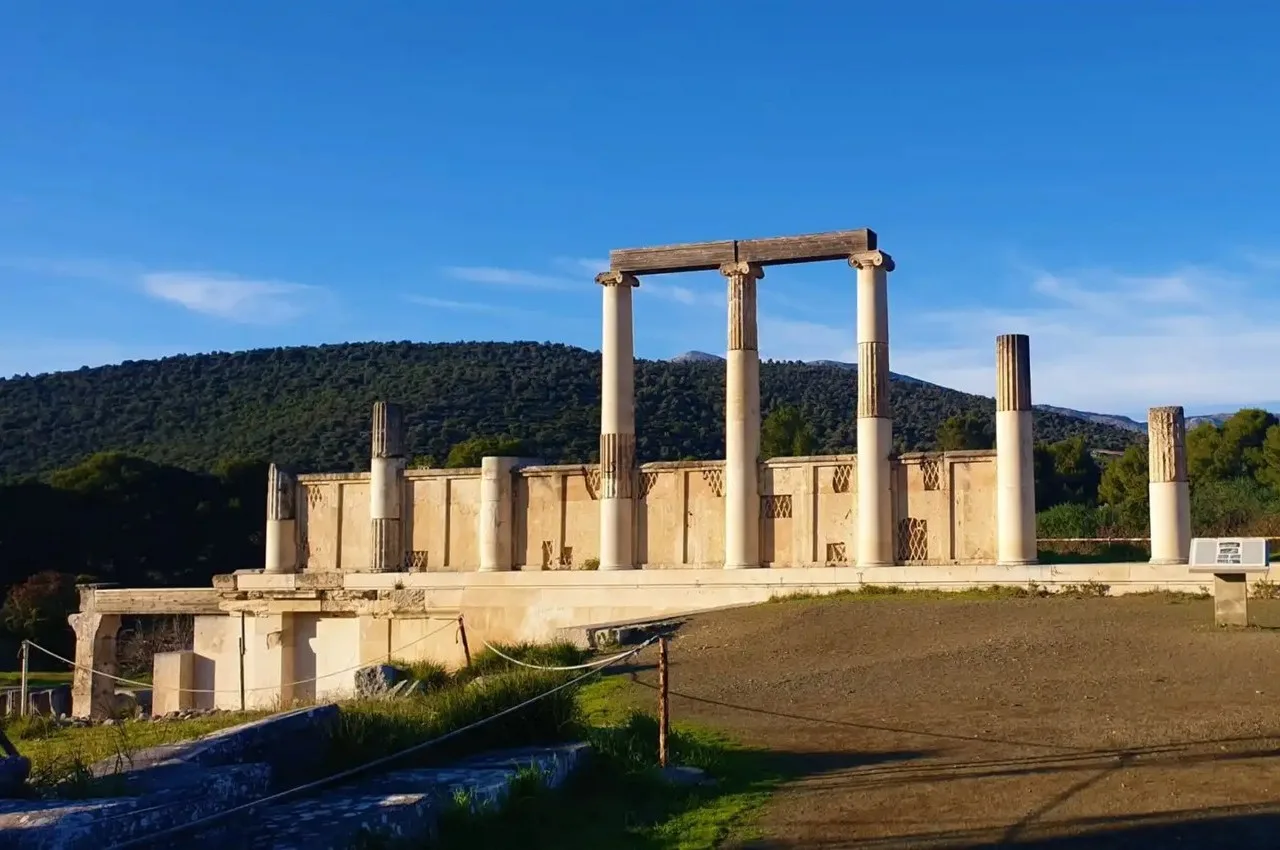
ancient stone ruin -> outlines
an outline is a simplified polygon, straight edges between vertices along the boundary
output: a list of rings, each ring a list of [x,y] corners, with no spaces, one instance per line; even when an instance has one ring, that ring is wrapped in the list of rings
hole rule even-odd
[[[459,616],[477,642],[574,637],[600,626],[761,600],[780,594],[876,584],[931,587],[1104,581],[1120,590],[1199,585],[1187,572],[1189,524],[1182,408],[1154,408],[1151,414],[1152,564],[1037,566],[1029,339],[1016,333],[996,338],[996,450],[894,454],[889,402],[888,277],[896,265],[868,229],[801,236],[712,242],[612,251],[610,269],[597,276],[603,298],[600,463],[538,466],[524,459],[487,457],[478,469],[406,469],[403,409],[378,401],[372,412],[369,473],[295,473],[273,466],[269,475],[265,564],[216,578],[212,588],[145,590],[87,587],[73,622],[77,638],[74,714],[108,713],[114,687],[87,669],[115,672],[114,639],[121,614],[195,614],[193,649],[156,658],[154,701],[167,709],[285,706],[352,692],[357,669],[390,657],[460,663]],[[856,271],[858,364],[857,454],[759,460],[761,423],[756,295],[768,265],[844,260]],[[632,293],[646,275],[719,269],[728,290],[725,460],[639,464],[636,459]]]

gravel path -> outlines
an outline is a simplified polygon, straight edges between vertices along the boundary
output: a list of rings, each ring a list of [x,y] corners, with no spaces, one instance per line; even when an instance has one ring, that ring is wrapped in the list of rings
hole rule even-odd
[[[806,600],[719,612],[692,618],[671,644],[672,717],[714,725],[777,753],[798,776],[773,797],[760,823],[769,839],[739,846],[757,848],[1106,847],[1280,847],[1280,686],[1280,630],[1215,630],[1210,601],[1171,601],[1166,597],[1124,597],[1112,599],[944,600]],[[1255,620],[1280,619],[1280,602],[1250,603]],[[647,669],[637,679],[652,684],[655,675]]]

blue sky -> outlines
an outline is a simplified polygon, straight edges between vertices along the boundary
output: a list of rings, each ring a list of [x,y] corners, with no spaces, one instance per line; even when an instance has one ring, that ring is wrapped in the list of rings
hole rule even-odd
[[[899,266],[890,278],[892,369],[990,396],[996,333],[1031,333],[1036,402],[1141,415],[1149,404],[1184,404],[1191,413],[1280,398],[1280,5],[1260,3],[1073,0],[879,3],[579,2],[120,2],[10,5],[0,44],[0,375],[66,369],[178,353],[355,340],[536,339],[599,348],[600,294],[592,279],[614,247],[873,227]],[[765,358],[853,358],[855,277],[847,265],[771,268],[760,289],[760,345]],[[725,347],[724,282],[715,272],[646,279],[636,297],[636,354],[653,358]]]

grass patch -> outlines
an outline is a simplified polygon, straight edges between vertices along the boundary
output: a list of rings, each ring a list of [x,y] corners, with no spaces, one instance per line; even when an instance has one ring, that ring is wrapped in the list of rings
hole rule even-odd
[[[75,795],[77,787],[88,780],[90,766],[105,759],[115,759],[118,770],[128,769],[134,753],[150,747],[192,739],[234,725],[265,716],[265,712],[232,713],[228,712],[179,721],[127,721],[111,726],[65,727],[46,717],[9,718],[4,725],[5,732],[18,751],[32,760],[30,784],[34,793],[46,793],[61,783],[69,786],[59,790]]]
[[[357,700],[340,703],[341,712],[330,742],[323,773],[328,774],[365,763],[462,728],[513,707],[569,680],[569,675],[522,670],[488,676],[483,682],[456,681],[437,690],[404,698]],[[462,755],[491,749],[565,741],[577,730],[578,707],[572,689],[566,688],[521,710],[444,743],[403,758],[397,768],[436,764]]]
[[[534,781],[514,792],[500,812],[456,812],[442,823],[438,847],[450,850],[480,847],[563,848],[567,850],[606,848],[658,848],[684,850],[719,846],[727,837],[751,838],[751,819],[786,775],[776,760],[766,751],[747,748],[712,730],[679,724],[674,727],[670,742],[673,764],[702,768],[716,783],[710,786],[680,787],[666,783],[657,775],[657,719],[636,709],[642,694],[621,676],[595,680],[578,690],[579,733],[593,744],[593,759],[560,792],[548,792]]]
[[[843,589],[830,593],[820,593],[808,591],[774,596],[769,600],[773,603],[786,603],[796,601],[829,600],[833,602],[858,601],[873,601],[887,599],[906,601],[962,601],[1036,598],[1051,595],[1047,589],[1034,583],[1024,586],[1009,586],[995,585],[948,590],[932,588],[912,588],[893,585],[864,585],[855,589]]]
[[[28,675],[28,690],[37,690],[57,687],[63,685],[72,684],[72,672],[41,672],[31,671]],[[0,688],[16,688],[21,686],[21,671],[0,671]]]

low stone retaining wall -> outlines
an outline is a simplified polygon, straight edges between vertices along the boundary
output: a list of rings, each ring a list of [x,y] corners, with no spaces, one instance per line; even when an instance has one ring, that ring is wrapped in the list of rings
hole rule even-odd
[[[125,770],[115,758],[102,761],[91,768],[105,796],[76,800],[0,800],[0,850],[46,848],[65,850],[97,850],[187,824],[295,786],[312,776],[326,749],[321,744],[339,718],[340,708],[332,704],[288,712],[215,732],[196,740],[150,748],[133,754]],[[272,848],[276,850],[345,850],[366,834],[417,841],[435,835],[440,817],[462,797],[475,809],[500,805],[522,771],[536,770],[546,787],[558,787],[586,757],[589,746],[580,743],[548,747],[529,747],[476,756],[446,767],[396,771],[364,777],[302,797],[258,807],[242,816],[232,815],[202,831],[154,841],[155,848]]]

